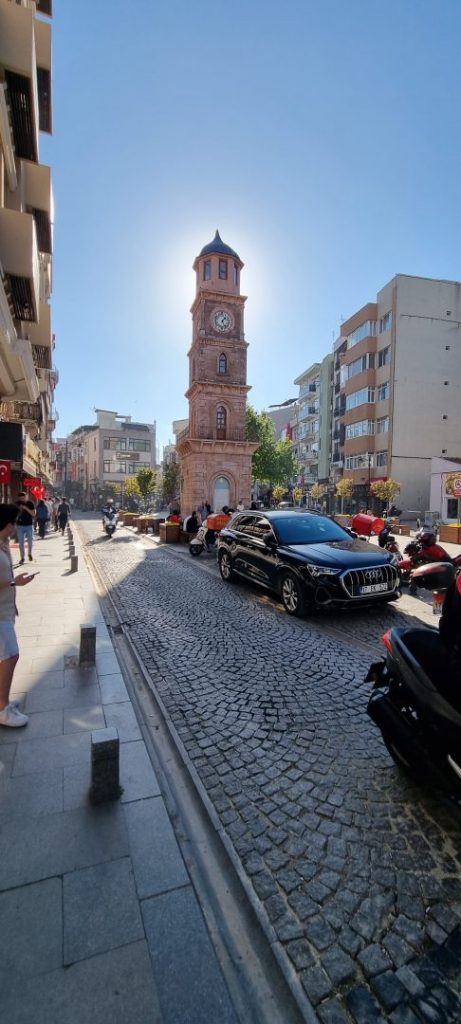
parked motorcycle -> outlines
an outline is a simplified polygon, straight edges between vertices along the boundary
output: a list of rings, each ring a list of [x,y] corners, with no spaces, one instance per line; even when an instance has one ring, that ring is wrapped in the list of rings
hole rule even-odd
[[[111,510],[108,509],[103,512],[103,527],[108,537],[112,537],[116,529],[117,525],[117,514],[115,509]]]
[[[410,593],[416,593],[418,578],[413,571],[419,566],[429,563],[448,563],[457,567],[461,566],[461,554],[452,559],[443,547],[436,543],[436,536],[431,532],[423,530],[418,532],[414,540],[408,543],[404,550],[404,556],[399,566],[402,582],[410,582]]]
[[[371,665],[365,681],[374,683],[367,710],[372,720],[381,731],[385,745],[397,765],[416,781],[433,785],[461,798],[461,574],[451,563],[442,563],[437,566],[429,566],[426,575],[422,566],[418,571],[420,584],[432,590],[435,585],[446,593],[439,630],[429,627],[390,629],[382,638],[387,651],[386,658]]]
[[[200,556],[204,550],[216,552],[216,536],[215,531],[208,528],[206,519],[199,528],[195,536],[189,543],[189,552],[194,557]]]

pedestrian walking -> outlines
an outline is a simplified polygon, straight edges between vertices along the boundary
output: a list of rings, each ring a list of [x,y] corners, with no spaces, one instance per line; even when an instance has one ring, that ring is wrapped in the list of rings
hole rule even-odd
[[[25,726],[29,718],[18,710],[16,704],[8,702],[14,673],[19,656],[19,652],[15,628],[15,617],[17,613],[15,595],[15,587],[28,585],[32,580],[34,574],[24,573],[14,577],[12,562],[9,546],[9,539],[14,531],[18,513],[17,506],[12,504],[0,504],[0,726],[15,728]]]
[[[58,526],[62,533],[63,534],[69,518],[70,516],[70,508],[65,497],[62,497],[59,503],[57,511]]]
[[[41,499],[38,503],[36,513],[36,520],[38,524],[38,532],[40,539],[44,539],[45,536],[46,524],[49,518],[47,505],[46,505],[45,501]]]
[[[54,531],[57,532],[58,530],[58,517],[59,499],[55,498],[52,504],[53,513],[53,517]]]
[[[25,558],[25,543],[27,542],[29,561],[33,560],[32,550],[33,544],[33,526],[36,514],[35,505],[27,496],[25,492],[21,491],[18,495],[17,504],[17,514],[16,527],[20,552],[20,564],[24,564]]]

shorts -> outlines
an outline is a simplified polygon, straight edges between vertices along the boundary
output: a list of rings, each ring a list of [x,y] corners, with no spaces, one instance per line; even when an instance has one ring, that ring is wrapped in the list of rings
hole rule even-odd
[[[15,656],[19,656],[19,649],[15,629],[14,621],[0,621],[0,662]]]

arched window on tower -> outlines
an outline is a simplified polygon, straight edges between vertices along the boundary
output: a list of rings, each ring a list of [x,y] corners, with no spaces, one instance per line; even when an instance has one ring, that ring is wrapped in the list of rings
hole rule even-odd
[[[216,435],[217,439],[226,439],[226,425],[227,417],[225,408],[221,406],[217,408],[216,417]]]
[[[218,364],[218,374],[227,374],[227,358],[225,354],[221,353],[219,357]]]

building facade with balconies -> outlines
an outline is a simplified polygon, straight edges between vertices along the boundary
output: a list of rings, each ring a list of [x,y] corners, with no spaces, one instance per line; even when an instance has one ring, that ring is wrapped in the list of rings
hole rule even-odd
[[[1,447],[2,421],[22,425],[24,435],[23,460],[13,463],[12,495],[20,485],[22,475],[40,477],[46,485],[50,485],[53,471],[52,431],[57,417],[53,405],[53,395],[58,375],[53,366],[54,337],[52,333],[50,300],[52,275],[53,227],[53,199],[50,168],[39,162],[39,132],[51,133],[51,0],[0,0],[0,458],[4,457]]]
[[[113,411],[96,409],[97,420],[95,424],[79,426],[59,446],[58,458],[61,465],[60,476],[63,492],[79,506],[96,508],[109,496],[120,501],[124,500],[124,487],[126,480],[135,475],[141,467],[156,470],[156,422],[150,424],[134,422],[130,416],[121,415]]]
[[[299,483],[306,493],[317,482],[328,484],[330,476],[331,418],[332,372],[333,356],[329,353],[321,361],[313,364],[295,379],[294,384],[299,386],[299,393],[297,405],[297,420],[294,440],[299,466]]]
[[[341,325],[341,333],[334,346],[334,390],[332,452],[332,467],[353,480],[357,502],[368,506],[370,484],[375,480],[392,477],[403,485],[397,502],[404,509],[429,509],[431,462],[433,457],[456,458],[461,457],[461,283],[398,274],[380,290],[375,301],[366,305]]]

